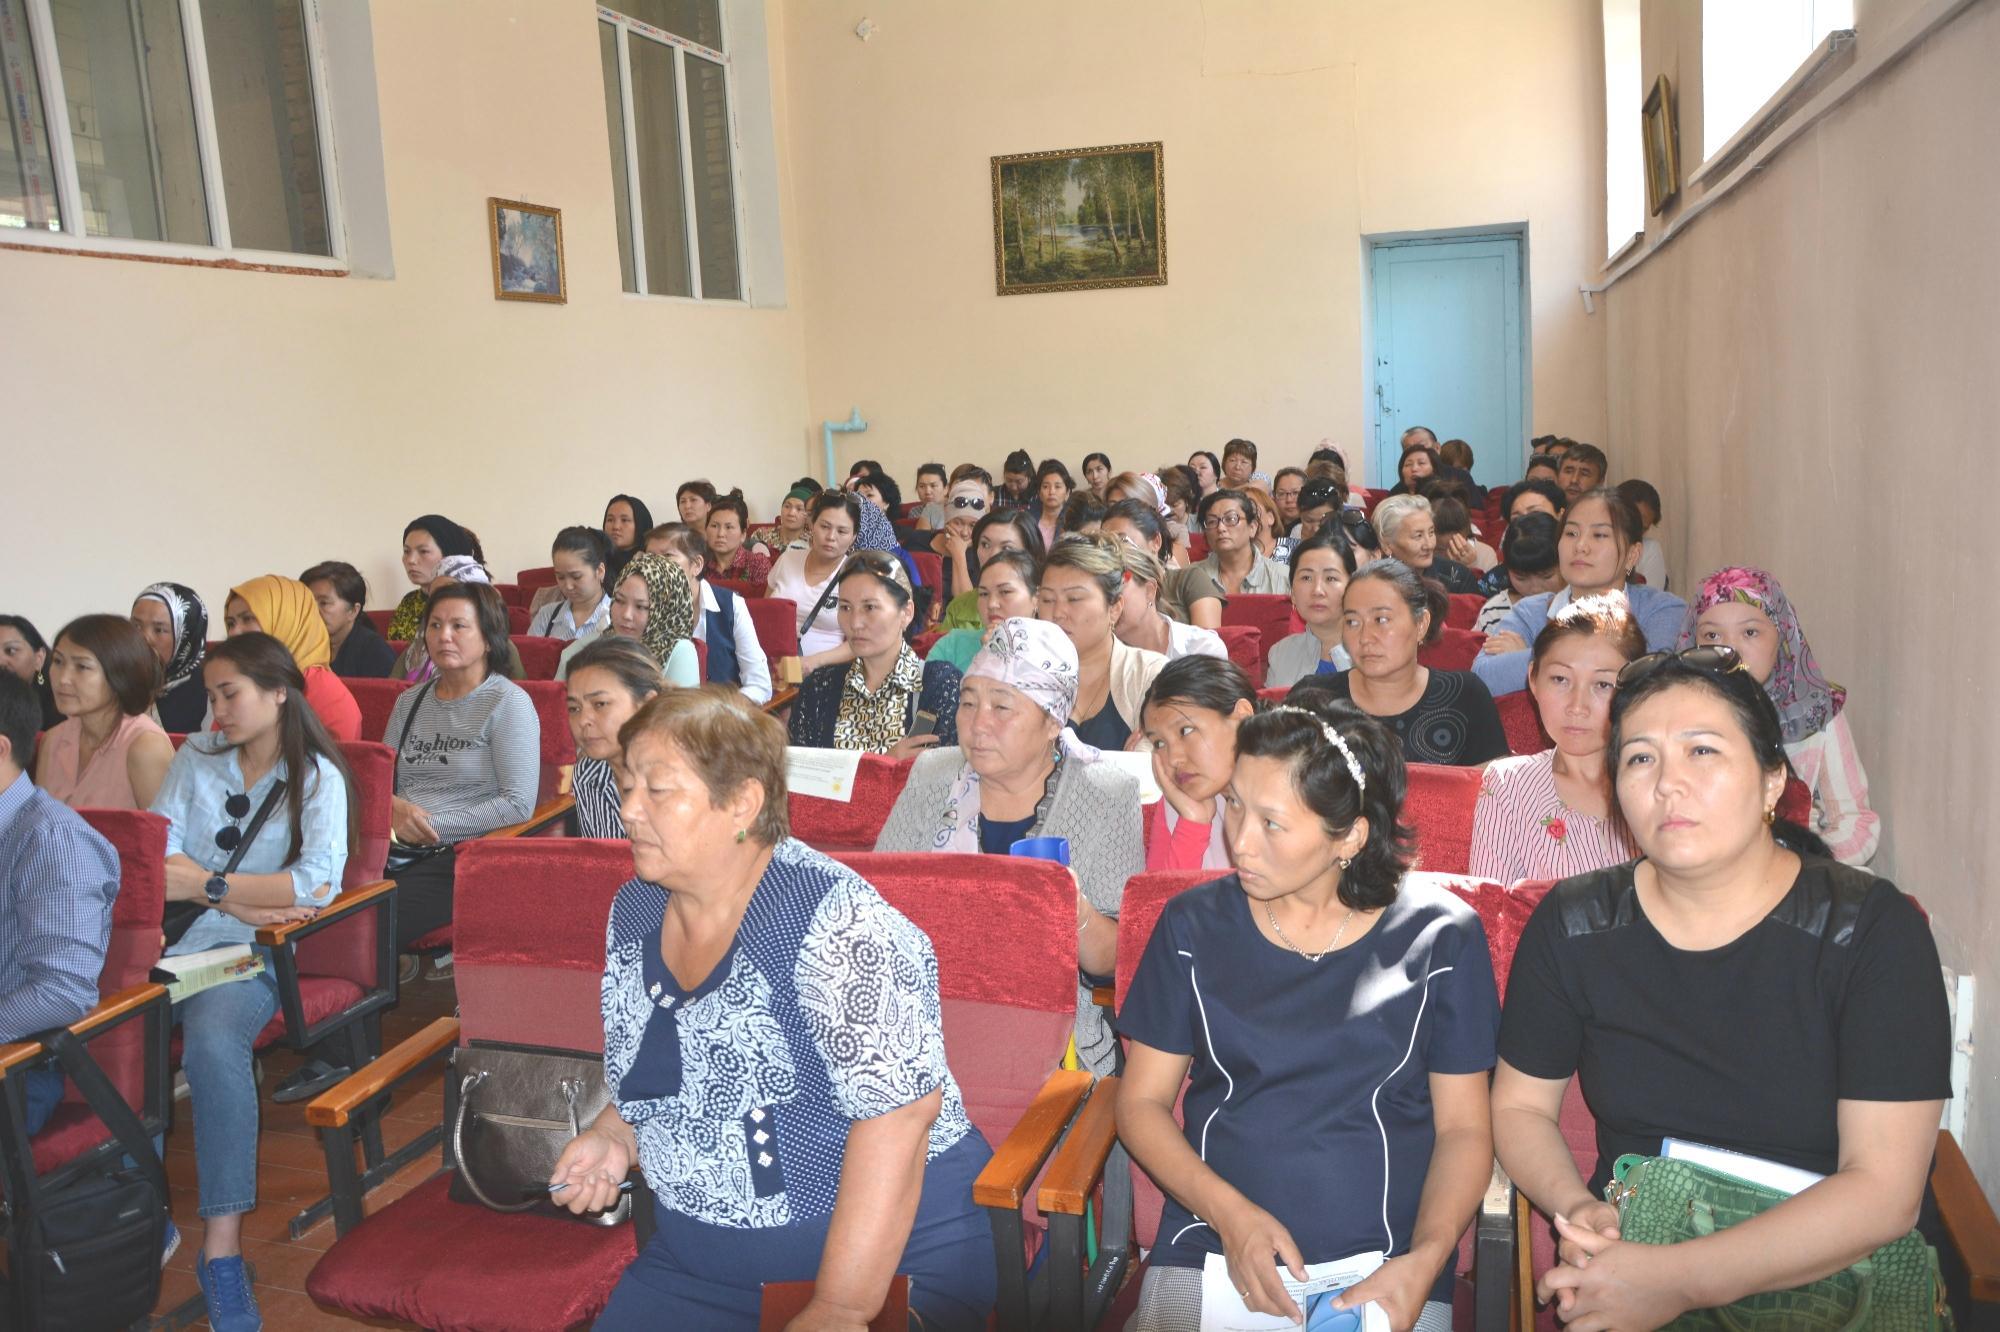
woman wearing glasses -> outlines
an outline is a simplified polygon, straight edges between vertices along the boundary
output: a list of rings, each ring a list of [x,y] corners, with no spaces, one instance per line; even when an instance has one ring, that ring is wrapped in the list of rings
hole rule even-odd
[[[1240,491],[1224,489],[1210,492],[1201,499],[1196,514],[1209,545],[1209,554],[1193,567],[1206,568],[1228,595],[1247,594],[1285,595],[1290,584],[1286,567],[1266,557],[1257,545],[1262,520],[1257,506]]]
[[[921,660],[904,639],[916,609],[907,575],[893,555],[864,550],[852,556],[838,582],[838,618],[852,661],[818,668],[802,684],[790,717],[790,743],[804,747],[854,750],[905,759],[937,744],[955,745],[960,671],[946,660]],[[931,719],[930,729],[915,734],[920,715]]]
[[[166,953],[176,955],[253,942],[258,927],[310,918],[338,894],[355,838],[353,783],[336,744],[306,700],[304,677],[283,644],[266,633],[250,631],[211,647],[202,672],[217,731],[191,736],[175,757],[152,810],[167,817],[166,900],[205,908]],[[253,1040],[278,1009],[276,979],[269,972],[197,992],[174,1007],[184,1038],[183,1065],[192,1099],[203,1238],[196,1269],[212,1327],[257,1327],[256,1305],[241,1255],[241,1217],[257,1204],[258,1095],[252,1067]]]
[[[1925,1189],[1941,1109],[1950,1092],[1950,1028],[1936,949],[1920,912],[1890,883],[1827,858],[1774,814],[1788,774],[1782,724],[1769,696],[1728,648],[1709,647],[1643,657],[1621,671],[1609,721],[1616,801],[1642,859],[1559,882],[1528,920],[1512,966],[1493,1094],[1495,1143],[1505,1171],[1558,1226],[1561,1261],[1539,1284],[1571,1326],[1655,1329],[1689,1310],[1723,1307],[1755,1293],[1789,1290],[1838,1272],[1935,1216]],[[1664,1137],[1741,1152],[1827,1177],[1755,1217],[1683,1246],[1644,1245],[1616,1239],[1617,1210],[1601,1199],[1620,1155],[1658,1156]],[[1599,1166],[1586,1183],[1556,1123],[1570,1077],[1578,1076],[1595,1117]]]

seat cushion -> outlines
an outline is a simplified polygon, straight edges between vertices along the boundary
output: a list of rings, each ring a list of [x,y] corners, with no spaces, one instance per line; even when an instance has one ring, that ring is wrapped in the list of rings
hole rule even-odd
[[[300,991],[305,1020],[309,1024],[316,1023],[357,1003],[363,996],[363,989],[353,981],[342,978],[318,976],[301,976]],[[284,1017],[281,1009],[266,1025],[255,1040],[255,1048],[262,1049],[282,1039],[286,1035]]]
[[[111,1136],[109,1131],[84,1104],[65,1102],[58,1106],[43,1129],[32,1140],[33,1165],[38,1175],[45,1174],[80,1156]]]
[[[586,1324],[603,1308],[616,1282],[635,1255],[632,1225],[604,1228],[550,1216],[498,1213],[474,1204],[455,1203],[448,1196],[449,1174],[440,1174],[421,1184],[336,1241],[307,1277],[307,1291],[317,1303],[363,1318],[398,1319],[428,1329],[503,1332],[569,1328]]]

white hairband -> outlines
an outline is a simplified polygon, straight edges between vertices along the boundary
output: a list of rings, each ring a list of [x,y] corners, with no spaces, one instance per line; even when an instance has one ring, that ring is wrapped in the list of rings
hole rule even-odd
[[[1363,770],[1351,748],[1335,727],[1307,709],[1289,704],[1281,704],[1268,710],[1273,713],[1293,713],[1307,717],[1317,724],[1325,737],[1341,754],[1350,775],[1356,784],[1359,792],[1365,795],[1366,784]]]

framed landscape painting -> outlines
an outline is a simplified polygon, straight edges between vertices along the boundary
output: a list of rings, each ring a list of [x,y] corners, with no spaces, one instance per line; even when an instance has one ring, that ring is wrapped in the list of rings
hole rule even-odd
[[[1162,144],[1155,142],[997,156],[991,158],[996,288],[999,295],[1166,284],[1167,274]]]
[[[566,303],[566,275],[564,269],[560,209],[489,197],[489,236],[492,258],[495,299]]]

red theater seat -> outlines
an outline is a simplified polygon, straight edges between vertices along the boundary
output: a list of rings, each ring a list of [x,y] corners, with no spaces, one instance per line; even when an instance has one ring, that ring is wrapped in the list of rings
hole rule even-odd
[[[1261,689],[1263,685],[1267,655],[1262,649],[1263,633],[1259,628],[1246,625],[1225,623],[1216,631],[1223,640],[1229,659],[1249,674],[1253,687]]]
[[[531,601],[535,592],[544,587],[556,587],[556,575],[552,565],[538,568],[524,569],[517,573],[515,583],[522,591],[524,602]]]
[[[766,591],[766,583],[734,579],[713,578],[709,580],[716,587],[728,589],[743,599],[764,598]]]
[[[526,605],[509,605],[507,609],[510,635],[526,635],[531,623],[531,611]]]
[[[364,739],[384,741],[394,748],[394,738],[386,738],[389,722],[397,700],[410,685],[407,680],[351,678],[345,681],[359,708],[361,715],[361,734]]]
[[[792,792],[788,803],[792,835],[816,849],[832,854],[873,851],[874,844],[909,776],[915,759],[897,760],[870,754],[861,756],[851,800],[845,802]]]
[[[1482,776],[1479,768],[1412,763],[1408,765],[1408,789],[1403,812],[1404,820],[1416,828],[1419,866],[1426,871],[1460,874],[1468,871],[1473,818]]]
[[[511,636],[511,642],[521,658],[522,670],[527,680],[553,681],[563,651],[570,645],[564,640],[546,637],[530,636],[516,633]]]
[[[1516,755],[1534,754],[1553,747],[1542,726],[1537,705],[1531,692],[1523,690],[1502,695],[1494,700],[1507,738],[1510,753]]]
[[[358,845],[348,858],[343,879],[343,890],[356,888],[381,880],[391,838],[391,805],[393,793],[393,752],[385,745],[370,739],[357,742],[341,742],[340,749],[355,783],[355,811],[358,828]]]
[[[1486,634],[1446,626],[1438,640],[1421,648],[1418,655],[1420,664],[1433,669],[1460,671],[1470,670],[1481,650],[1486,639]]]
[[[944,567],[941,557],[929,550],[912,550],[910,556],[924,585],[932,590],[934,598],[942,595],[944,580]]]
[[[391,610],[374,610],[364,611],[364,615],[379,634],[385,637],[395,612]]]
[[[1221,622],[1224,626],[1241,625],[1257,628],[1261,634],[1260,653],[1262,660],[1267,664],[1272,647],[1294,631],[1294,613],[1289,597],[1275,594],[1242,594],[1230,597],[1223,609]]]
[[[799,656],[798,607],[790,598],[760,597],[745,598],[744,606],[749,612],[760,644],[769,660],[774,664],[782,658]]]
[[[1449,628],[1472,631],[1487,598],[1478,594],[1454,594],[1449,595],[1446,623]]]

